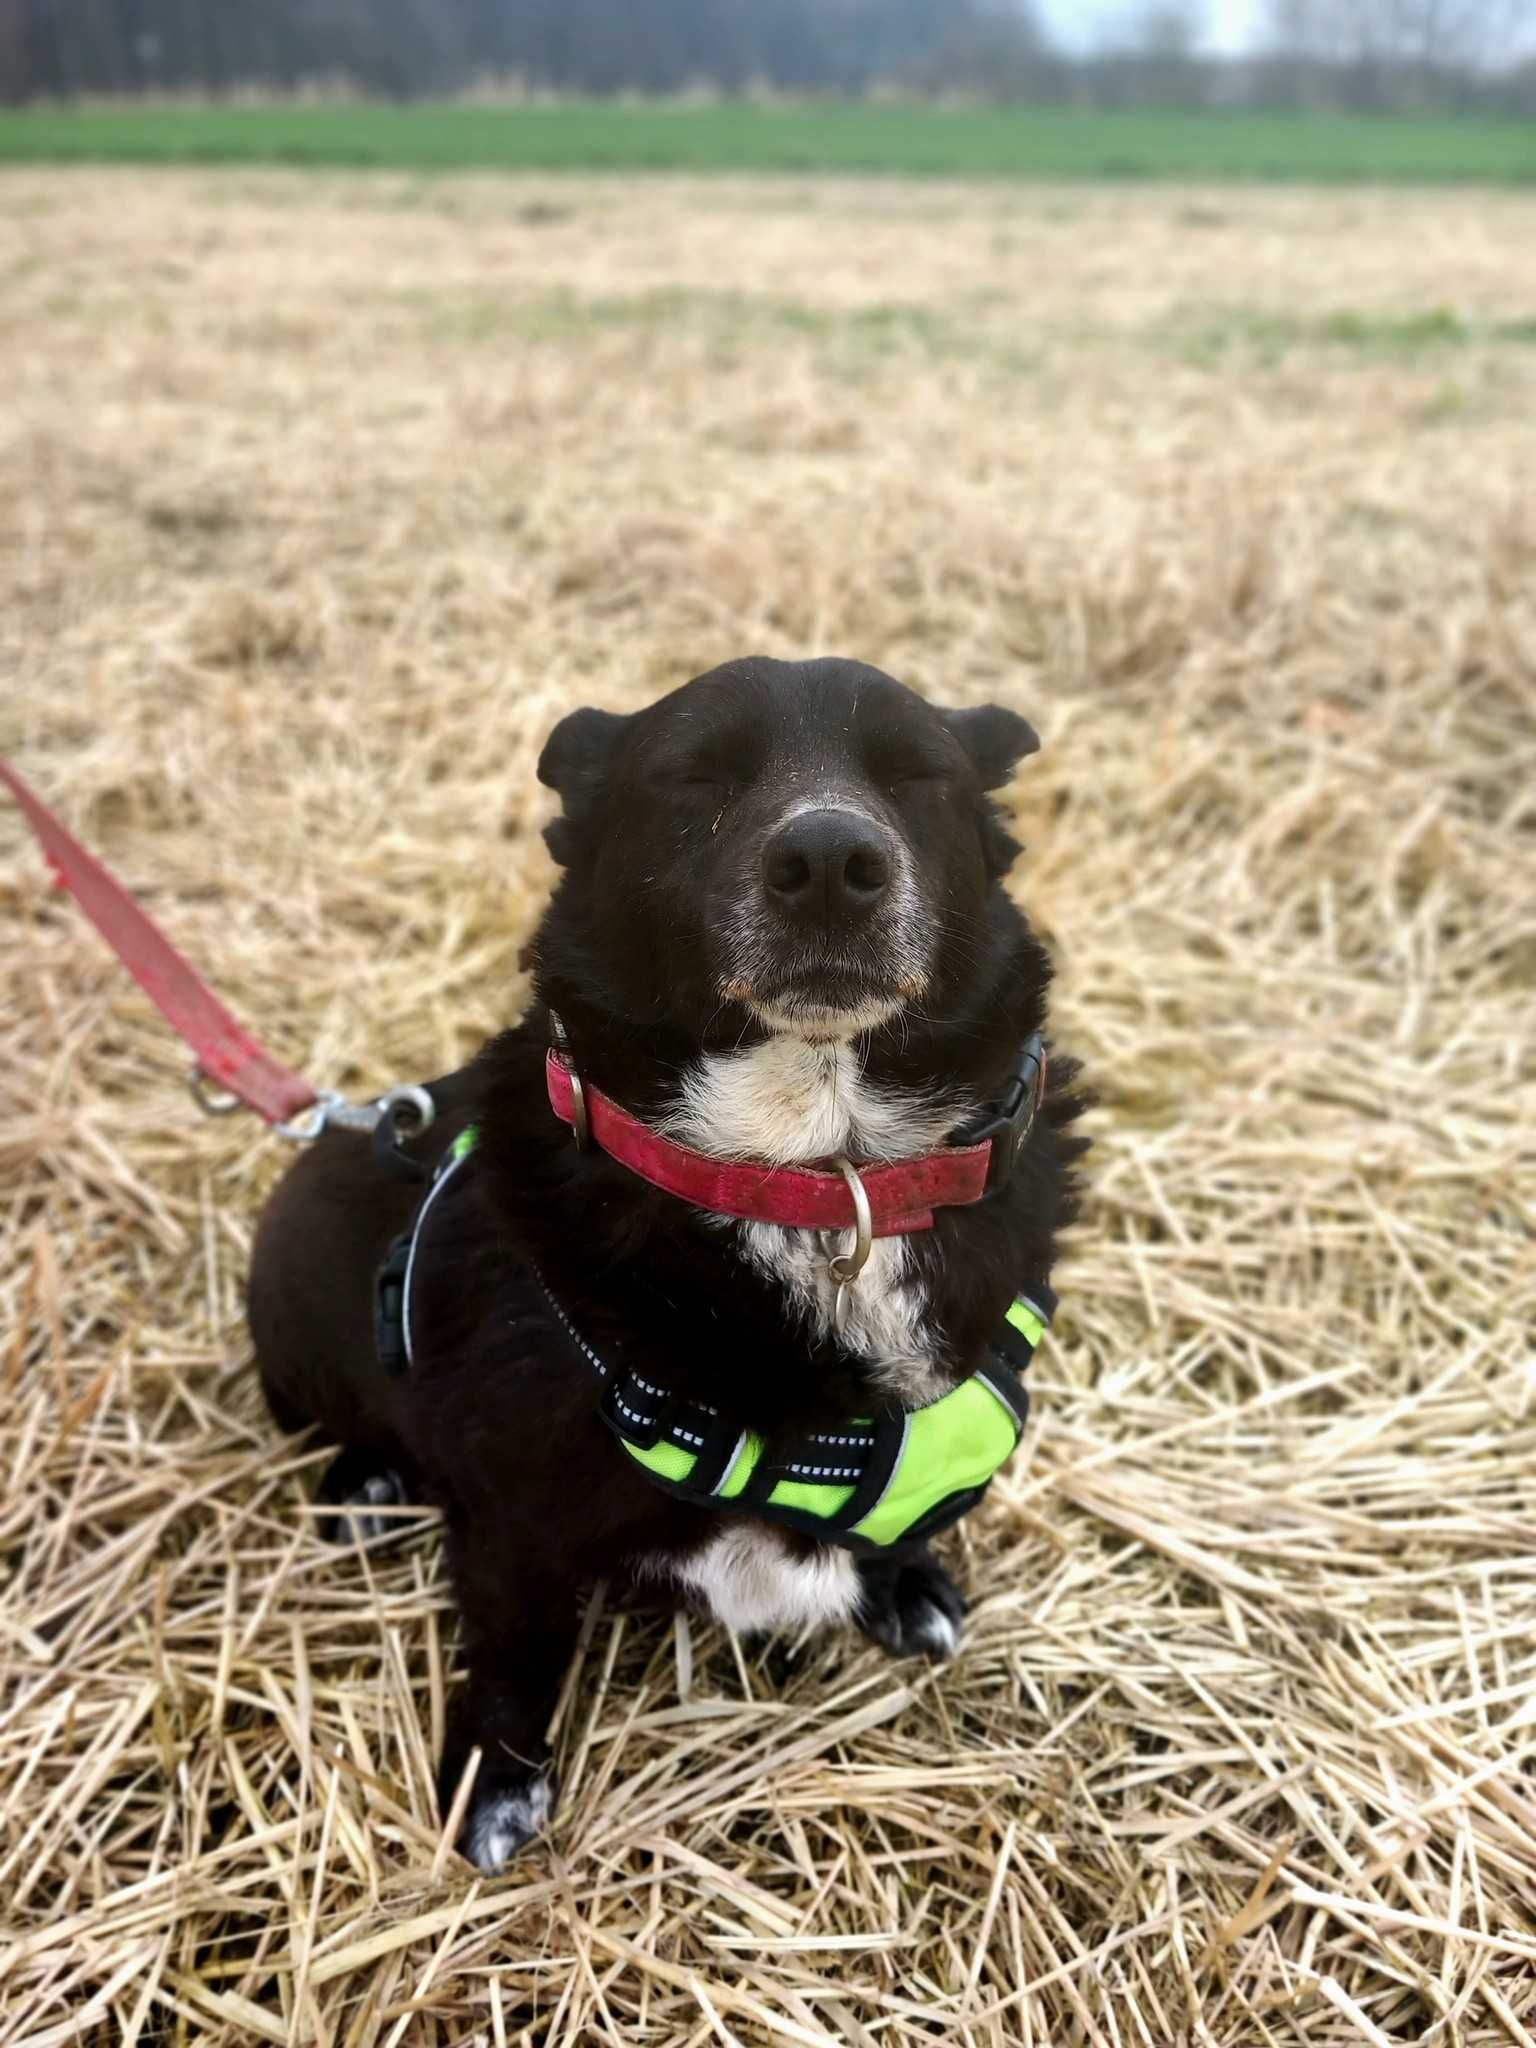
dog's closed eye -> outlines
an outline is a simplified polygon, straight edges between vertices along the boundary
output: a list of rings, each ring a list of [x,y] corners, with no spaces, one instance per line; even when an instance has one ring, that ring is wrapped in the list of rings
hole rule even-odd
[[[647,762],[643,771],[643,780],[646,788],[662,796],[688,798],[730,796],[740,780],[740,770],[737,764],[707,757],[703,758],[659,758]]]

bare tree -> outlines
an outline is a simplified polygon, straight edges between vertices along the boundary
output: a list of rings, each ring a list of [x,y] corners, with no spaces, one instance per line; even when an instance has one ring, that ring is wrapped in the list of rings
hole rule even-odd
[[[1087,68],[1093,96],[1109,103],[1174,105],[1198,103],[1205,95],[1205,67],[1198,50],[1205,30],[1205,6],[1199,0],[1145,0],[1127,12],[1110,18],[1101,31],[1099,53]]]
[[[788,91],[861,92],[876,82],[1017,101],[1193,105],[1232,97],[1393,107],[1411,102],[1525,109],[1536,91],[1530,59],[1536,34],[1536,0],[1268,0],[1263,51],[1247,68],[1203,53],[1207,0],[1127,0],[1087,58],[1053,49],[1035,0],[0,0],[0,98],[153,90],[225,92],[248,84],[288,89],[314,78],[336,78],[384,96],[453,92],[480,79],[511,76],[573,92],[668,92],[704,79],[732,92],[760,79]]]
[[[1195,57],[1205,29],[1205,9],[1191,0],[1152,0],[1131,17],[1129,43],[1134,52],[1153,61],[1187,63]]]
[[[1412,65],[1431,69],[1488,68],[1513,61],[1536,20],[1533,0],[1270,0],[1267,41],[1278,53],[1336,64]]]

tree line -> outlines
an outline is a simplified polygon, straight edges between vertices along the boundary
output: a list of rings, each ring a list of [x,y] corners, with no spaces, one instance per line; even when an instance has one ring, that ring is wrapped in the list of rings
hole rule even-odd
[[[1245,104],[1399,108],[1414,106],[1536,110],[1536,64],[1529,55],[1535,0],[1273,0],[1253,50],[1242,57],[1202,52],[1203,10],[1195,0],[1155,0],[1115,17],[1092,50],[1066,51],[1052,40],[1030,0],[0,0],[0,96],[12,102],[82,95],[289,92],[328,87],[402,99],[499,86],[582,94],[770,91],[853,95],[884,87],[916,94],[960,94],[1033,103],[1176,105]]]

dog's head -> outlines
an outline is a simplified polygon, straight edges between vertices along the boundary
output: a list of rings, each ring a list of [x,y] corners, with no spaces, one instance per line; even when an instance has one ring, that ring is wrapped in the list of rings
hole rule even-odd
[[[974,974],[990,893],[1017,851],[987,797],[1039,743],[1025,719],[1000,707],[942,711],[877,669],[839,658],[798,663],[750,658],[721,666],[629,717],[579,709],[556,726],[539,761],[539,777],[561,794],[564,815],[547,830],[552,854],[569,872],[567,899],[632,1014],[658,1013],[696,1037],[738,1005],[770,1031],[832,1041],[872,1030],[918,1000],[943,1006]]]

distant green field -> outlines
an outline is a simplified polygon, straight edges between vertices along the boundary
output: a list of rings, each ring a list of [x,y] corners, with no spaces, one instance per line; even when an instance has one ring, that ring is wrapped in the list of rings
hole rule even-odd
[[[1448,118],[1348,117],[1281,113],[955,109],[886,105],[643,105],[588,102],[530,106],[360,104],[20,110],[0,114],[0,162],[231,163],[418,169],[844,172],[991,178],[1523,183],[1536,181],[1536,123]]]

